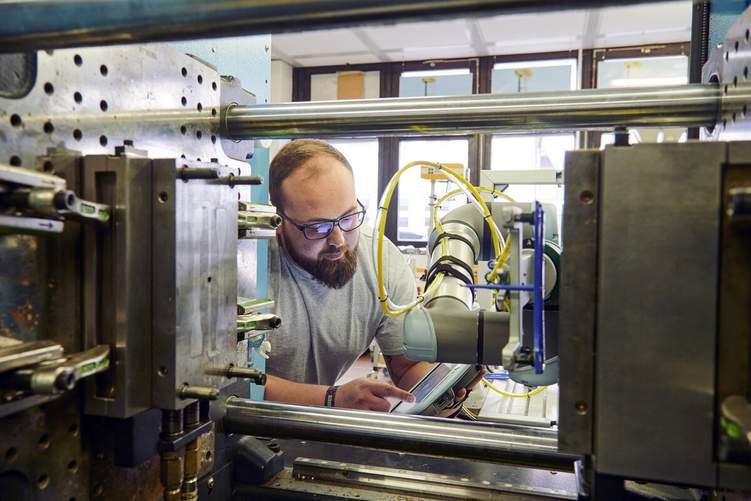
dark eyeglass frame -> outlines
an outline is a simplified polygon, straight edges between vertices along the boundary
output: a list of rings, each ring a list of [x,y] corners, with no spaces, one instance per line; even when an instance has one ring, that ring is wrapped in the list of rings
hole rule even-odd
[[[296,222],[288,217],[280,211],[279,213],[283,219],[288,221],[300,231],[301,231],[306,240],[318,240],[326,238],[331,234],[337,225],[344,232],[349,232],[361,227],[365,220],[366,209],[359,199],[355,199],[360,207],[360,210],[346,214],[336,219],[330,220],[322,220],[304,224]],[[331,227],[328,232],[314,238],[309,237],[305,230],[321,224],[331,224]],[[344,219],[349,218],[357,215],[361,218],[358,223],[354,227],[347,229],[343,228],[340,223]]]

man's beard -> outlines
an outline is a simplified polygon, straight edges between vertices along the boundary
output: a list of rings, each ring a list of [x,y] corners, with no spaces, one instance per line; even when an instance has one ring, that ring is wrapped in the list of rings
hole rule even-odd
[[[339,251],[343,252],[343,256],[336,260],[327,259],[325,255],[333,253],[329,251],[324,251],[319,254],[318,258],[314,260],[299,255],[291,245],[284,245],[288,252],[297,264],[310,273],[316,280],[330,288],[337,289],[341,288],[349,282],[355,273],[357,266],[357,257],[358,247],[351,249],[345,245],[339,248]]]

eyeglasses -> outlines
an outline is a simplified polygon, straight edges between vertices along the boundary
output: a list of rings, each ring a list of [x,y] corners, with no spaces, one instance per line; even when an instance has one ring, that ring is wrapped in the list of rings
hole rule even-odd
[[[357,202],[360,207],[359,211],[344,215],[334,220],[329,220],[321,221],[305,224],[299,224],[292,220],[282,213],[280,215],[303,233],[304,237],[309,240],[315,240],[327,238],[333,231],[336,224],[343,232],[350,232],[360,227],[363,223],[365,218],[366,210],[358,198]]]

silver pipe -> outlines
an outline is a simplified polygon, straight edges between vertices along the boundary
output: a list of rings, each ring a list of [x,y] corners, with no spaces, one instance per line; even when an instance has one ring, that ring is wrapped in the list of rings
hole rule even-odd
[[[319,0],[180,0],[17,0],[0,2],[0,52],[15,52],[92,45],[103,45],[274,33],[409,20],[423,21],[430,18],[484,16],[495,14],[611,6],[620,4],[649,3],[649,0],[522,0]]]
[[[225,403],[224,432],[231,433],[320,441],[446,457],[464,458],[508,463],[571,471],[577,456],[557,452],[557,433],[547,430],[531,430],[511,426],[505,427],[483,423],[465,423],[439,418],[430,418],[331,408],[302,406],[269,402],[258,402],[230,396]]]
[[[645,126],[715,126],[720,112],[721,97],[718,85],[694,85],[630,89],[603,89],[497,95],[477,95],[454,97],[395,98],[342,101],[306,102],[231,107],[226,111],[223,135],[236,139],[269,138],[330,137],[444,134],[466,134],[470,132],[515,131],[566,131],[584,129],[603,129],[618,126],[640,127]]]

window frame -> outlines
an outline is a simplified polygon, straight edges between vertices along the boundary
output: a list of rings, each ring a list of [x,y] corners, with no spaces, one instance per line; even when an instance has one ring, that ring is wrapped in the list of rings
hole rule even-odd
[[[444,69],[469,68],[473,78],[473,94],[490,94],[493,68],[496,63],[505,63],[573,58],[577,59],[577,78],[580,90],[596,88],[597,74],[597,63],[604,60],[634,57],[647,57],[691,54],[691,42],[673,43],[544,52],[516,54],[502,54],[476,57],[414,61],[332,65],[326,66],[293,68],[293,101],[309,101],[311,94],[311,75],[333,73],[343,71],[380,71],[380,98],[399,97],[399,78],[403,71],[414,71]],[[479,184],[481,166],[490,166],[492,133],[481,133],[467,136],[422,136],[418,138],[404,137],[379,137],[378,182],[378,194],[382,193],[390,178],[399,169],[399,141],[412,139],[437,140],[448,137],[469,138],[469,154],[468,165],[471,183]],[[386,225],[386,236],[398,245],[425,246],[425,242],[397,241],[398,210],[391,209],[388,215]],[[601,132],[583,132],[578,135],[577,148],[599,148]]]

